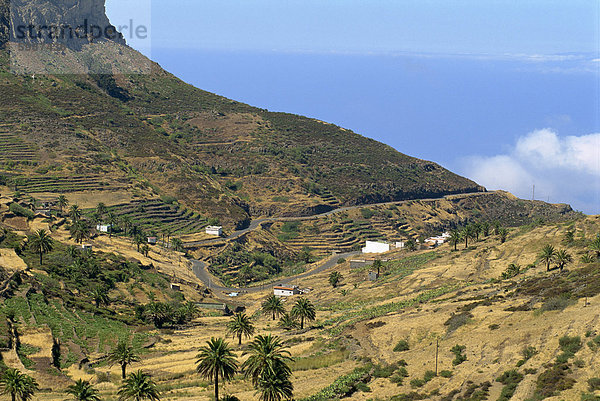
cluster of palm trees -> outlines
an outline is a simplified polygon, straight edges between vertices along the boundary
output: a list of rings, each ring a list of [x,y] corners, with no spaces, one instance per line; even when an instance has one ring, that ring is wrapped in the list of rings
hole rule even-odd
[[[261,401],[278,401],[283,399],[291,400],[293,396],[293,386],[290,379],[291,375],[291,369],[288,364],[293,360],[283,341],[279,337],[270,335],[258,335],[249,345],[249,350],[243,354],[249,357],[240,365],[231,347],[223,338],[211,338],[205,346],[201,347],[197,359],[197,372],[206,379],[214,381],[214,388],[215,400],[219,400],[219,380],[226,381],[232,380],[237,372],[242,373],[245,378],[250,378]]]
[[[546,270],[550,272],[550,264],[555,263],[557,268],[562,271],[565,266],[573,261],[572,257],[567,251],[562,249],[558,250],[553,246],[549,244],[546,244],[539,253],[538,258],[540,261],[546,264]]]
[[[305,321],[313,321],[316,317],[316,313],[314,305],[308,299],[304,297],[297,299],[290,312],[288,313],[285,308],[281,299],[275,295],[271,295],[263,302],[261,306],[263,313],[272,315],[273,321],[277,317],[281,317],[279,323],[282,328],[289,330],[297,328],[299,322],[300,326],[300,329],[304,329],[304,325]]]
[[[493,223],[485,222],[478,222],[470,223],[459,229],[454,229],[450,231],[449,243],[454,246],[454,250],[457,250],[457,246],[461,241],[465,241],[465,249],[468,248],[469,240],[479,241],[479,236],[486,237],[493,233],[498,237],[501,243],[505,242],[509,233],[507,229],[501,226],[497,221]]]
[[[146,236],[142,229],[137,225],[133,223],[129,217],[125,215],[118,217],[111,211],[107,207],[104,203],[99,202],[93,211],[90,218],[91,223],[97,224],[103,222],[107,224],[109,237],[111,238],[115,227],[120,227],[125,235],[130,237],[137,248],[137,251],[147,256],[150,250],[149,246],[145,244]],[[80,244],[91,235],[91,231],[90,222],[83,217],[82,209],[76,204],[72,204],[68,210],[68,216],[71,221],[69,228],[72,238]],[[183,251],[183,242],[178,238],[170,238],[171,231],[166,229],[163,235],[163,243],[166,235],[170,241],[170,247],[176,251]],[[59,195],[57,202],[61,216],[64,210],[70,205],[65,195]]]
[[[159,401],[160,395],[156,384],[152,379],[150,375],[139,370],[128,375],[126,373],[127,366],[139,361],[140,359],[133,347],[122,341],[120,341],[115,348],[110,351],[106,358],[111,366],[116,364],[121,367],[122,379],[122,383],[118,391],[119,401],[126,401],[130,400],[135,401],[147,400],[154,401]],[[66,393],[72,395],[75,401],[100,401],[99,392],[89,381],[80,379],[66,389]]]

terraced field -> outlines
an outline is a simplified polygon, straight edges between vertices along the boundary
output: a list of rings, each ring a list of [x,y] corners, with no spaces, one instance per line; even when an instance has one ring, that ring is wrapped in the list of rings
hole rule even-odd
[[[132,223],[138,225],[143,230],[150,233],[155,232],[157,235],[162,233],[166,234],[177,235],[196,233],[202,231],[208,223],[206,219],[193,211],[182,207],[177,204],[172,204],[166,203],[159,199],[152,199],[148,200],[135,200],[129,203],[124,203],[109,207],[108,210],[113,213],[119,218],[126,216]]]
[[[86,175],[84,176],[16,176],[12,177],[9,183],[20,191],[28,193],[41,193],[45,192],[58,193],[63,193],[85,191],[112,190],[118,190],[128,188],[128,182],[116,182],[112,180],[109,182],[105,177],[97,175]]]
[[[14,134],[7,132],[0,132],[0,162],[4,162],[11,161],[16,162],[29,161],[34,161],[37,157],[35,150],[32,146],[24,142],[21,138]]]
[[[380,240],[393,242],[415,236],[408,224],[403,224],[398,227],[393,219],[378,217],[374,217],[369,220],[354,220],[350,218],[344,218],[337,222],[323,222],[312,225],[308,223],[292,235],[288,233],[287,238],[283,238],[285,243],[292,248],[301,249],[305,247],[310,247],[315,255],[322,256],[330,253],[335,250],[342,252],[347,252],[360,249],[366,240]],[[282,229],[277,226],[273,230]]]

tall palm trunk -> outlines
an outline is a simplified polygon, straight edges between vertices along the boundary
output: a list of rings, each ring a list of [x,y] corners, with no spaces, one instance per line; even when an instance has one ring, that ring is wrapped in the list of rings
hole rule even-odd
[[[215,371],[215,401],[218,401],[219,399],[218,379],[218,371]]]
[[[121,366],[122,372],[122,379],[126,379],[126,364],[122,364]]]

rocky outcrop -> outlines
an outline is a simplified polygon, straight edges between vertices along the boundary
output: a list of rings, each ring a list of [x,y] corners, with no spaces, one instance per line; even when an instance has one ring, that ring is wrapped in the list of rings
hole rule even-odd
[[[105,0],[0,0],[0,44],[9,40],[20,43],[35,44],[61,44],[73,50],[79,50],[85,44],[109,41],[125,44],[123,37],[110,22],[105,11]]]

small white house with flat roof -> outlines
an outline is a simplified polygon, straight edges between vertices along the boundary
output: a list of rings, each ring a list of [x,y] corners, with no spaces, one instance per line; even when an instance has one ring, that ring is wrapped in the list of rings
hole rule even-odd
[[[206,234],[212,235],[215,236],[221,236],[223,232],[222,230],[222,226],[207,226],[205,230]]]
[[[97,232],[108,233],[111,227],[111,225],[107,224],[98,224],[96,227]]]
[[[382,253],[390,251],[390,244],[381,242],[373,241],[366,241],[365,247],[362,248],[362,253]]]
[[[300,289],[296,286],[288,286],[280,285],[278,286],[274,286],[273,288],[275,297],[276,296],[290,296],[298,294],[300,294]]]

